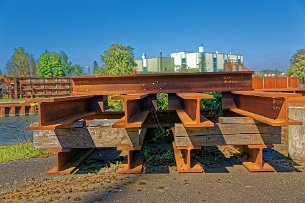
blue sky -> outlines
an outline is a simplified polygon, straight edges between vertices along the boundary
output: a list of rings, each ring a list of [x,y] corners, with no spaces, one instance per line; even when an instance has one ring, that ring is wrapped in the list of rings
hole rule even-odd
[[[245,66],[252,70],[275,69],[285,70],[289,65],[289,60],[296,50],[305,47],[305,0],[256,0],[206,1],[202,0],[168,1],[162,0],[146,1],[134,0],[100,1],[26,0],[0,0],[0,66],[2,70],[12,54],[15,47],[23,47],[37,59],[45,50],[54,51],[65,51],[72,62],[87,66],[92,66],[94,60],[100,62],[100,55],[113,43],[121,43],[133,46],[136,58],[140,58],[144,51],[148,57],[158,56],[161,49],[165,57],[174,51],[196,51],[199,44],[203,43],[206,51],[215,52],[213,51],[239,53],[244,54]]]

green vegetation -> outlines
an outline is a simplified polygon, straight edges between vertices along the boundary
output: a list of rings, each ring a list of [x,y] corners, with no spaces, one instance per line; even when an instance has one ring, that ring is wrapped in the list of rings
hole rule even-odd
[[[77,64],[76,64],[72,66],[71,69],[70,75],[79,76],[86,74],[84,72],[84,68],[81,66]]]
[[[173,161],[174,157],[173,151],[171,150],[159,150],[157,151],[153,149],[145,146],[141,153],[141,157],[143,161],[146,165],[157,166],[162,165],[166,163],[170,163]]]
[[[72,65],[72,63],[68,61],[68,56],[63,52],[58,53],[54,52],[53,53],[46,51],[42,54],[38,60],[37,65],[35,59],[29,54],[25,52],[24,48],[16,48],[14,53],[8,62],[6,66],[6,71],[8,76],[34,76],[38,75],[47,77],[58,76],[84,75],[84,68],[78,64]],[[0,70],[0,76],[3,74]]]
[[[73,65],[66,53],[62,51],[58,53],[46,51],[41,55],[37,61],[30,54],[26,53],[24,48],[20,47],[15,49],[14,53],[8,62],[6,68],[6,72],[8,76],[35,76],[37,75],[46,77],[67,76],[77,76],[84,75],[84,67],[77,64]],[[100,56],[104,66],[99,66],[96,61],[94,61],[93,68],[93,75],[99,75],[103,74],[106,75],[115,75],[132,74],[135,69],[136,71],[136,64],[134,60],[134,55],[132,47],[119,44],[113,44],[103,53],[105,54]],[[0,69],[0,76],[2,76],[2,73]]]
[[[55,52],[51,53],[52,52],[45,51],[40,57],[38,61],[38,75],[41,76],[51,77],[54,76],[65,76],[70,74],[71,70],[72,63],[68,62],[68,58],[66,54],[62,52],[59,54]]]
[[[26,159],[36,157],[46,157],[52,155],[52,153],[50,153],[44,150],[40,149],[35,149],[32,143],[26,142],[28,143],[21,143],[9,145],[0,146],[0,162],[5,162],[13,160]]]
[[[152,140],[155,141],[160,140],[161,138],[161,140],[165,138],[167,135],[168,137],[168,134],[164,128],[158,127],[159,128],[155,128],[154,131],[154,135],[155,135]]]
[[[160,110],[167,110],[168,108],[168,94],[166,93],[158,93],[157,96],[157,108]]]
[[[123,101],[114,100],[112,99],[114,96],[118,96],[116,95],[109,95],[108,98],[108,105],[111,106],[111,109],[117,111],[122,111],[123,109]]]
[[[0,102],[18,102],[26,100],[24,99],[26,98],[19,98],[15,99],[11,98],[0,98]]]
[[[8,62],[6,66],[6,71],[8,76],[35,76],[36,74],[36,63],[34,59],[30,54],[26,53],[24,48],[20,47],[21,48],[15,48],[14,53]]]
[[[136,67],[137,66],[134,60],[134,57],[133,48],[129,46],[127,46],[120,44],[112,44],[104,53],[104,55],[101,55],[101,59],[104,64],[102,68],[102,74],[105,75],[117,75],[132,74]]]
[[[196,73],[200,72],[200,68],[191,68],[187,67],[184,63],[182,66],[178,67],[179,69],[177,70],[181,73]]]
[[[287,74],[290,76],[295,76],[299,78],[300,83],[305,83],[305,49],[300,49],[294,54],[290,61],[291,64],[288,70]]]
[[[220,116],[222,116],[223,112],[222,105],[222,94],[219,92],[204,92],[207,94],[213,95],[214,98],[212,99],[205,99],[202,101],[202,105],[203,109],[208,111],[210,117],[214,117],[216,118]]]
[[[0,68],[0,77],[4,75],[3,74]]]
[[[98,64],[95,60],[93,66],[93,75],[100,75],[101,73],[101,66],[100,68]]]

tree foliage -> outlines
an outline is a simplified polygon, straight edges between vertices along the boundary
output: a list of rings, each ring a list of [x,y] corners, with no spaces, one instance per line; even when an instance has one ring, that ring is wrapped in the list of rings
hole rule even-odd
[[[288,70],[287,74],[290,76],[296,76],[298,77],[300,82],[303,83],[305,82],[305,49],[300,49],[294,54],[290,61],[291,64]]]
[[[71,71],[70,75],[79,76],[84,75],[84,68],[81,66],[77,64],[76,64],[71,67]]]
[[[2,70],[0,68],[0,76],[3,76]]]
[[[68,61],[68,56],[63,52],[58,53],[54,52],[52,53],[47,51],[41,55],[38,61],[38,75],[41,76],[51,77],[54,76],[67,76],[71,74],[73,70],[72,67],[72,63]]]
[[[101,73],[101,66],[100,68],[98,64],[95,60],[93,66],[93,75],[100,75]]]
[[[137,66],[134,60],[134,57],[133,48],[129,46],[127,46],[120,44],[112,44],[109,48],[109,49],[104,52],[104,55],[101,55],[102,62],[104,63],[104,66],[102,70],[102,74],[109,75],[117,75],[132,74],[133,70],[135,70],[136,66]]]
[[[21,48],[15,48],[14,53],[10,59],[7,63],[6,67],[6,71],[8,76],[25,76],[36,75],[36,62],[32,56],[31,54],[26,53],[24,48],[20,47]]]

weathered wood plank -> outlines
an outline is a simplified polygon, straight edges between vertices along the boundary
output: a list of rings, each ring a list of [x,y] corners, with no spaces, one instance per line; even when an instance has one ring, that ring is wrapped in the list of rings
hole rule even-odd
[[[251,118],[247,117],[219,117],[218,120],[219,123],[226,124],[265,124],[263,123],[262,123]]]
[[[51,130],[37,130],[33,131],[33,142],[35,147],[38,148],[50,149],[55,148],[92,148],[107,147],[130,146],[139,146],[142,144],[144,137],[146,133],[146,129],[135,128],[129,129],[117,129],[110,127],[114,121],[105,120],[104,123],[100,121],[98,126],[96,122],[94,127],[70,128],[66,128]]]
[[[183,125],[179,124],[175,124],[175,136],[178,137],[190,136],[191,137],[195,136],[216,135],[221,135],[225,134],[229,135],[240,134],[275,134],[280,135],[281,133],[281,127],[274,127],[266,125],[265,126],[261,125],[249,124],[224,124],[216,123],[214,127],[213,128],[185,128]],[[186,129],[187,129],[187,133],[186,134]]]
[[[274,127],[266,125],[244,124],[224,124],[218,123],[212,128],[186,128],[181,124],[175,124],[173,130],[175,138],[175,142],[177,146],[204,146],[227,145],[238,145],[261,144],[281,144],[281,127]]]

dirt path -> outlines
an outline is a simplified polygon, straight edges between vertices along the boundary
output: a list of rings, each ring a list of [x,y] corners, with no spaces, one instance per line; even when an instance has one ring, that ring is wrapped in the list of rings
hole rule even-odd
[[[304,163],[298,163],[286,158],[286,146],[276,146],[277,151],[272,149],[264,151],[264,155],[275,168],[277,172],[271,173],[249,173],[232,154],[234,149],[227,147],[211,147],[198,151],[193,154],[205,167],[205,173],[191,174],[180,174],[176,172],[171,152],[171,145],[167,142],[158,145],[153,142],[146,146],[147,153],[141,155],[144,160],[144,174],[138,175],[117,175],[114,170],[121,159],[120,154],[114,149],[108,149],[96,150],[90,158],[85,161],[76,174],[67,176],[45,176],[44,172],[52,166],[55,157],[40,159],[34,159],[11,162],[0,165],[1,185],[8,185],[13,183],[14,187],[3,186],[0,195],[0,201],[21,201],[48,202],[52,201],[69,202],[155,202],[237,202],[253,201],[290,202],[305,202],[305,182]]]

